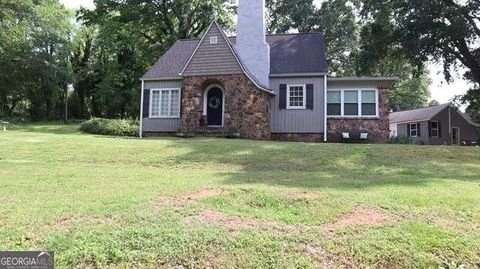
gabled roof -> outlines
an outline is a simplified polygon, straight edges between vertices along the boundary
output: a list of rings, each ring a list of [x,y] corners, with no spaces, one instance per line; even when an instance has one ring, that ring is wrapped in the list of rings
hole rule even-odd
[[[266,39],[270,47],[271,75],[285,74],[327,73],[327,64],[325,50],[324,37],[322,33],[303,33],[299,34],[266,35]],[[188,61],[200,42],[200,39],[188,39],[184,40],[178,40],[154,65],[141,79],[180,78],[180,74]],[[235,37],[228,38],[230,44],[234,45],[236,41]],[[236,55],[234,46],[231,47]]]
[[[259,83],[255,76],[250,73],[246,68],[238,56],[237,52],[232,45],[229,39],[226,35],[222,27],[215,21],[213,21],[205,32],[201,40],[197,44],[194,50],[191,54],[179,75],[182,76],[185,71],[201,45],[203,41],[212,27],[216,27],[219,31],[222,36],[235,59],[243,72],[258,89],[265,91],[271,94],[275,94],[272,90],[268,89],[268,87]]]
[[[404,123],[413,122],[426,121],[430,120],[434,117],[439,113],[450,106],[456,108],[452,104],[449,103],[430,107],[411,110],[399,112],[390,113],[390,123]],[[460,111],[458,112],[461,116],[472,125],[479,126],[479,125],[473,122],[470,118]]]

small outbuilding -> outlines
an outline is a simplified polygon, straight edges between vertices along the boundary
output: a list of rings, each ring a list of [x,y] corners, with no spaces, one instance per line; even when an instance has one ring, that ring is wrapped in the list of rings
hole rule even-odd
[[[413,138],[416,143],[428,145],[469,145],[476,144],[478,139],[477,132],[480,125],[475,123],[455,106],[451,104],[443,104],[441,105],[418,109],[392,113],[390,113],[390,136],[408,136]]]

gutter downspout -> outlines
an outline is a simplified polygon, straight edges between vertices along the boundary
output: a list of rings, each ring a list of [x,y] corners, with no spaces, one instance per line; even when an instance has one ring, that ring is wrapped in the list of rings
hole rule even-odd
[[[326,73],[324,76],[324,142],[326,142],[328,141],[327,136],[327,79],[328,77]]]
[[[143,112],[144,94],[144,80],[142,80],[141,83],[141,98],[140,113],[139,130],[139,137],[142,138],[143,138]]]
[[[450,145],[453,145],[452,127],[451,120],[451,108],[449,105],[449,131]]]

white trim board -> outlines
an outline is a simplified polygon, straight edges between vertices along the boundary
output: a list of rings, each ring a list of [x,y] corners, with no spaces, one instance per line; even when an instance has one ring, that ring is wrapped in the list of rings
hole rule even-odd
[[[324,78],[324,142],[327,142],[328,140],[327,136],[328,134],[328,126],[327,119],[328,121],[327,114],[327,96],[328,86],[327,81],[328,77],[325,73]]]
[[[144,84],[145,84],[143,80],[141,82],[141,96],[140,113],[139,130],[139,137],[142,138],[143,136],[143,118],[144,100]]]
[[[286,99],[287,97],[286,104],[286,109],[289,110],[306,110],[307,95],[306,88],[306,84],[287,84],[287,88]],[[303,97],[302,95],[303,101],[302,99],[303,106],[290,106],[290,89],[293,87],[302,87],[303,91]]]

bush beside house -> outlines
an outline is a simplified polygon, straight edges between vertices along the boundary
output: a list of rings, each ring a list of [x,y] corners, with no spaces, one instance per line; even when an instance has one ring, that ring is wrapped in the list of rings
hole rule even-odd
[[[138,127],[139,125],[138,121],[134,120],[125,120],[107,119],[95,118],[90,120],[83,122],[80,127],[81,130],[87,133],[94,134],[102,135],[123,136],[139,136],[139,131]]]

